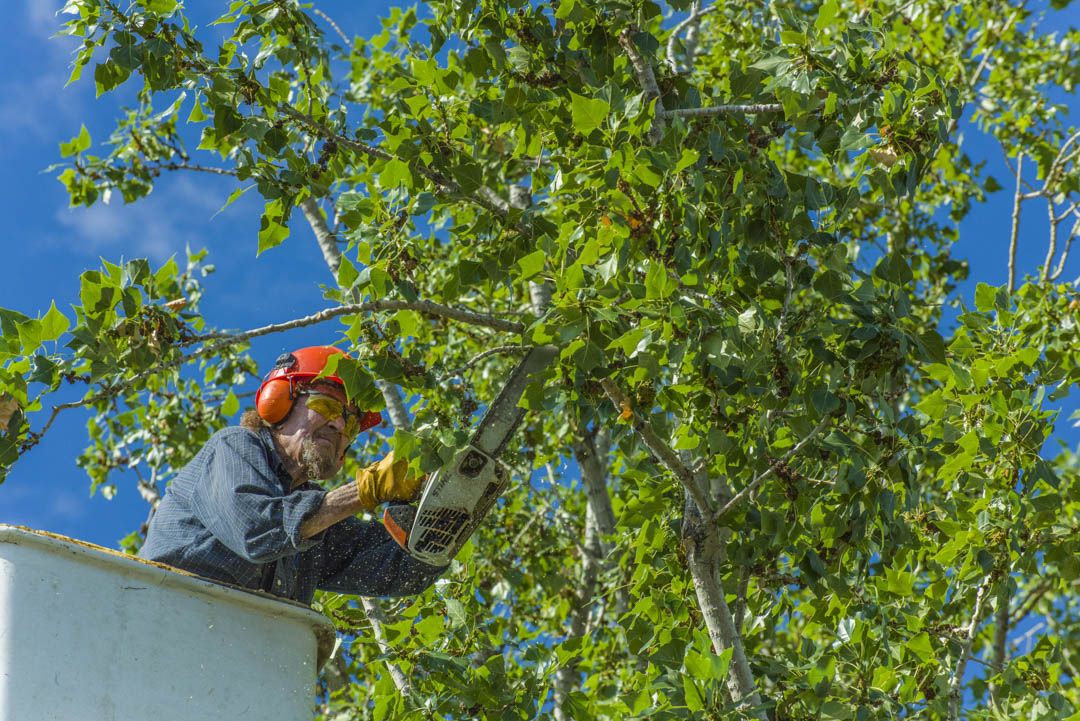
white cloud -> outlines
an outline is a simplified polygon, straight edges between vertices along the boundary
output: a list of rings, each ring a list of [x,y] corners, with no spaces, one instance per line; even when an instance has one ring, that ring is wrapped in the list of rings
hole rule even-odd
[[[24,16],[29,28],[34,34],[46,37],[50,36],[60,28],[62,21],[58,14],[65,4],[62,0],[23,0],[23,6]]]
[[[175,254],[183,255],[186,244],[195,249],[203,246],[207,221],[220,206],[223,196],[217,187],[205,188],[190,178],[180,176],[147,197],[127,205],[115,194],[111,204],[99,202],[89,208],[61,208],[55,215],[57,224],[71,232],[65,236],[49,238],[49,244],[71,252],[94,256],[104,255],[114,262],[120,258],[146,257],[158,263]]]
[[[53,520],[75,520],[84,517],[87,512],[87,501],[85,496],[64,491],[52,496],[48,512]]]

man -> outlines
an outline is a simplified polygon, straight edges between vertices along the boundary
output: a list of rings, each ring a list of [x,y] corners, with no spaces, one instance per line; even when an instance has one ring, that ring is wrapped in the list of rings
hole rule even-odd
[[[217,432],[172,482],[150,524],[140,556],[244,587],[261,590],[309,604],[316,589],[371,596],[411,595],[425,590],[444,569],[413,560],[391,537],[381,523],[363,521],[353,516],[385,502],[407,500],[416,494],[420,480],[407,476],[407,460],[394,461],[392,454],[358,473],[354,482],[328,492],[312,481],[328,479],[340,470],[347,450],[358,433],[380,422],[378,413],[364,413],[349,404],[340,378],[333,375],[317,378],[331,355],[345,353],[327,345],[300,349],[280,357],[256,394],[256,410],[245,413],[240,425]]]

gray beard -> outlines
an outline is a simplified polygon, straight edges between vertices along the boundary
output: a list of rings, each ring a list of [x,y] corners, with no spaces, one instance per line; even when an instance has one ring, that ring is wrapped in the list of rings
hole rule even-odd
[[[324,480],[333,475],[336,470],[338,460],[328,447],[320,446],[315,440],[306,440],[302,443],[301,456],[299,464],[302,472],[309,481]]]

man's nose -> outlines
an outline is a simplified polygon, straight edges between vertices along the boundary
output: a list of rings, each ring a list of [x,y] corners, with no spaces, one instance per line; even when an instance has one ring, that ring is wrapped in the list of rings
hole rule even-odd
[[[329,420],[327,424],[328,425],[333,428],[340,433],[343,433],[345,426],[345,420],[343,414]]]

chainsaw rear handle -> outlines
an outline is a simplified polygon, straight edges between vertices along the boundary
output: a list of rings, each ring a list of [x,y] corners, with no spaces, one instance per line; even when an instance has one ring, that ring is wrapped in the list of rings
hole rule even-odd
[[[416,506],[403,504],[386,506],[383,516],[383,523],[389,533],[402,549],[408,551],[408,538],[413,526],[417,511]]]

